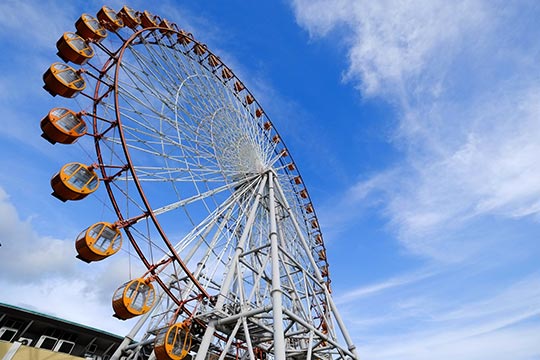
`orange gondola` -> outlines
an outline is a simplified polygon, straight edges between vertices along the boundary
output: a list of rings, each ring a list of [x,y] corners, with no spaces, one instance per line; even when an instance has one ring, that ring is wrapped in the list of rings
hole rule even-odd
[[[331,280],[329,279],[327,279],[325,283],[325,285],[327,289],[330,294],[332,293],[332,290],[330,284],[331,284]]]
[[[329,270],[328,265],[324,265],[321,269],[321,276],[324,277],[328,277],[329,275]]]
[[[79,163],[74,162],[64,165],[61,169],[51,180],[51,187],[54,189],[52,195],[64,202],[68,200],[79,200],[96,191],[99,185],[99,180],[97,175],[94,171],[92,167]]]
[[[97,14],[97,18],[103,27],[108,30],[115,31],[124,26],[124,23],[121,17],[111,8],[107,6],[103,6]]]
[[[157,27],[161,20],[158,16],[152,14],[146,10],[145,10],[141,13],[140,14],[140,18],[141,24],[143,28]]]
[[[123,21],[124,25],[132,29],[134,29],[140,24],[140,20],[138,16],[137,17],[137,12],[131,8],[127,6],[123,6],[121,10],[117,14],[119,18]]]
[[[322,333],[324,334],[328,334],[328,326],[326,321],[324,320],[323,320],[320,326],[321,330]]]
[[[150,281],[142,278],[138,278],[127,282],[118,288],[115,292],[112,300],[112,304],[114,312],[114,316],[122,320],[124,320],[147,313],[152,307],[155,301],[155,291],[153,286]]]
[[[234,85],[234,88],[235,92],[239,92],[245,89],[245,86],[240,81],[236,81]]]
[[[205,54],[207,50],[207,45],[205,44],[201,44],[197,43],[199,44],[194,45],[193,50],[196,55],[201,56]]]
[[[171,22],[170,21],[166,19],[162,19],[160,23],[157,25],[161,28],[160,31],[161,33],[169,36],[173,33],[171,32],[178,29],[178,28],[176,24]]]
[[[188,355],[191,348],[192,338],[190,331],[190,321],[183,321],[185,322],[175,324],[167,328],[160,330],[156,336],[154,344],[154,352],[157,360],[182,360]]]
[[[89,227],[79,234],[76,241],[77,258],[78,258],[86,262],[97,261],[101,260],[114,254],[119,251],[122,243],[122,238],[120,230],[112,224],[105,222],[99,222]]]
[[[96,18],[88,14],[82,14],[80,18],[76,21],[75,26],[77,30],[77,34],[87,41],[93,40],[91,41],[99,42],[103,40],[107,35],[107,31]]]
[[[66,108],[53,108],[41,121],[40,126],[43,132],[42,137],[53,144],[57,143],[67,144],[71,144],[77,141],[78,138],[86,134],[87,130],[87,125],[80,115]]]
[[[211,67],[215,67],[219,65],[221,63],[220,59],[216,56],[212,54],[208,56],[208,62]]]
[[[193,39],[193,35],[190,33],[185,32],[184,30],[180,30],[178,35],[177,38],[178,43],[179,43],[185,46],[191,43],[192,39]]]
[[[232,71],[228,68],[227,67],[223,67],[222,72],[222,78],[227,80],[233,77],[233,75]]]
[[[255,357],[256,360],[266,360],[267,356],[267,352],[263,349],[259,347],[254,347],[253,349]]]
[[[247,104],[251,104],[255,101],[254,97],[250,94],[248,94],[245,99],[246,99]]]
[[[71,32],[67,32],[57,41],[56,46],[58,50],[57,55],[63,60],[67,62],[69,61],[76,64],[81,65],[85,63],[94,56],[94,51],[90,46],[83,38],[76,34]]]
[[[51,65],[49,69],[43,74],[44,89],[54,96],[58,95],[69,98],[75,97],[78,93],[85,89],[86,84],[79,71],[65,64],[57,62]]]

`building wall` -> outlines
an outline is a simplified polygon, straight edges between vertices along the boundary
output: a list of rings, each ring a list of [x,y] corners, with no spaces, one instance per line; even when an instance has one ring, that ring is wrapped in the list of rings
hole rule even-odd
[[[9,359],[34,360],[78,359],[85,358],[95,360],[108,360],[122,341],[123,337],[49,315],[11,305],[0,303],[0,360],[8,360],[3,358],[10,349],[18,350],[16,356]],[[17,349],[17,346],[22,346],[21,342],[26,343],[24,347]],[[16,344],[12,349],[11,343]]]
[[[20,346],[11,359],[14,360],[79,360],[82,358],[66,354],[43,349],[36,348],[23,345]],[[5,341],[0,341],[0,358],[3,359],[8,352],[10,348],[16,344]]]

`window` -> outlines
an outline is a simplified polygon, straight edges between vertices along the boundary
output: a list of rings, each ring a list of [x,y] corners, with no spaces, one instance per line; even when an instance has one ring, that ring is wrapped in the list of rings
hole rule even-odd
[[[80,122],[78,118],[74,115],[72,113],[68,113],[68,114],[58,120],[56,123],[58,126],[67,132],[71,130],[77,126]]]
[[[2,327],[1,329],[0,327],[0,340],[11,342],[15,336],[18,330],[13,328],[6,327]]]
[[[58,340],[56,338],[43,335],[44,336],[41,336],[36,345],[37,348],[47,349],[49,350],[53,350]]]
[[[65,340],[59,340],[53,350],[59,352],[70,354],[73,349],[75,345],[75,343]]]
[[[98,348],[97,344],[93,343],[92,343],[88,345],[85,351],[85,353],[84,357],[91,358],[96,358],[91,355],[94,355]]]

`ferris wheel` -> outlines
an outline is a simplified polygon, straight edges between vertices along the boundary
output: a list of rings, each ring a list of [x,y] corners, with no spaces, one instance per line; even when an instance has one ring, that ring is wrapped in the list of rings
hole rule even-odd
[[[82,199],[98,190],[105,191],[116,217],[90,226],[76,238],[77,257],[86,262],[102,261],[120,251],[124,237],[147,270],[119,286],[112,299],[114,314],[118,319],[141,318],[112,358],[135,359],[146,356],[169,360],[192,359],[357,359],[354,345],[332,299],[326,251],[315,210],[296,165],[266,112],[236,74],[202,43],[172,22],[145,11],[139,12],[125,6],[118,12],[104,5],[95,16],[84,14],[75,22],[75,32],[67,32],[57,41],[58,55],[63,61],[52,64],[43,76],[45,91],[69,99],[77,96],[79,108],[55,107],[41,120],[42,136],[51,143],[70,144],[88,139],[95,150],[95,160],[89,163],[69,162],[50,180],[54,196],[63,201]],[[134,335],[144,328],[140,341],[133,342]]]

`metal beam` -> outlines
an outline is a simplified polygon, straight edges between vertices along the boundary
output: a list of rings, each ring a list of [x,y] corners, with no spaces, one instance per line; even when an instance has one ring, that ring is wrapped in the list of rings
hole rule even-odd
[[[269,171],[268,202],[270,226],[270,232],[269,236],[271,245],[272,282],[272,287],[271,294],[272,300],[274,328],[274,358],[277,360],[286,360],[286,348],[284,336],[283,319],[283,311],[282,294],[280,273],[279,260],[279,252],[276,215],[276,206],[274,186],[274,178],[275,174],[271,171]]]
[[[261,182],[254,200],[243,232],[238,242],[237,247],[230,263],[231,267],[228,271],[225,279],[222,285],[215,307],[215,309],[220,309],[224,303],[227,294],[232,284],[236,270],[236,267],[239,259],[244,250],[243,248],[250,232],[252,226],[256,217],[257,210],[259,206],[262,197],[264,186],[266,185],[268,176],[264,175]],[[207,352],[215,332],[216,326],[216,321],[210,321],[208,324],[203,337],[195,360],[205,360]]]
[[[291,215],[290,218],[300,239],[301,243],[304,248],[313,267],[317,278],[321,284],[324,282],[323,278],[309,247],[307,242],[294,215],[293,216],[291,208],[288,203],[285,195],[278,182],[277,186],[277,190],[282,200],[286,207],[286,211]],[[358,360],[358,356],[356,352],[356,347],[353,342],[336,307],[328,290],[323,286],[325,293],[325,298],[327,299],[335,319],[340,329],[344,339],[353,358]]]

